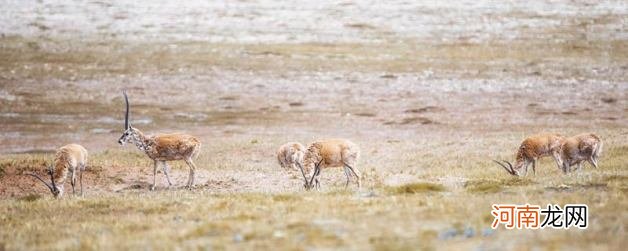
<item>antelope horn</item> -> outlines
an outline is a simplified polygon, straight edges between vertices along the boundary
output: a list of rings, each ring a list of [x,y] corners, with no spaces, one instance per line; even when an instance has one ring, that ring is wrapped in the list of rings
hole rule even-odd
[[[129,103],[128,98],[126,92],[126,90],[123,90],[123,94],[125,98],[126,107],[125,118],[125,130],[129,129],[130,124],[129,121]]]
[[[307,187],[308,181],[305,174],[304,170],[301,164],[302,163],[297,162],[297,165],[301,171],[302,174],[304,179],[305,184]]]
[[[53,170],[52,165],[49,165],[48,170],[48,172],[50,176],[52,184],[52,186],[53,189],[50,190],[54,193],[55,191],[56,193],[57,188],[54,180],[54,168]]]
[[[515,172],[511,163],[507,161],[502,161],[506,163],[507,163],[510,169],[512,174],[515,175],[516,175],[516,172]]]
[[[320,164],[322,163],[323,159],[321,159],[315,166],[315,168],[312,176],[309,182],[309,186],[311,187],[314,179],[316,176],[320,174]]]
[[[502,163],[496,160],[493,160],[494,162],[498,164],[506,170],[509,174],[514,175],[515,175],[515,173],[513,169],[511,164],[509,162],[505,161],[509,166],[510,167],[508,167]]]
[[[55,188],[43,180],[42,178],[35,174],[31,173],[28,173],[24,175],[28,175],[34,177],[40,181],[49,188],[49,189],[54,195]]]

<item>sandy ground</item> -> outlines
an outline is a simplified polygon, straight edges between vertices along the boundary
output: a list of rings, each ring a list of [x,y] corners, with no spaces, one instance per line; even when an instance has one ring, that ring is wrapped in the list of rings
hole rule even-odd
[[[507,174],[490,162],[494,158],[510,159],[524,136],[546,131],[568,134],[597,132],[615,157],[625,153],[628,140],[628,7],[623,1],[458,1],[421,3],[362,1],[310,1],[283,3],[272,1],[201,2],[105,1],[66,2],[60,1],[3,1],[0,16],[0,155],[5,164],[0,180],[0,199],[8,200],[46,191],[29,178],[18,175],[26,171],[41,172],[42,161],[50,161],[55,148],[68,143],[82,143],[94,158],[85,177],[86,196],[110,196],[146,193],[152,180],[152,163],[132,146],[121,147],[115,143],[122,132],[124,107],[121,90],[126,89],[130,95],[132,124],[148,134],[181,131],[197,136],[203,144],[196,191],[217,195],[257,192],[272,194],[302,191],[298,174],[280,170],[274,155],[281,143],[295,140],[306,144],[320,138],[341,137],[356,141],[363,151],[360,167],[366,179],[364,192],[380,186],[393,186],[422,181],[442,184],[449,189],[463,189],[467,180],[485,176],[496,177]],[[323,172],[324,193],[345,184],[340,169]],[[187,176],[187,166],[175,162],[172,170],[178,193]],[[548,160],[541,165],[540,176],[560,175]],[[625,176],[626,163],[612,162],[613,170],[603,174]],[[158,190],[166,192],[165,177],[158,173]],[[19,161],[32,155],[35,160]]]

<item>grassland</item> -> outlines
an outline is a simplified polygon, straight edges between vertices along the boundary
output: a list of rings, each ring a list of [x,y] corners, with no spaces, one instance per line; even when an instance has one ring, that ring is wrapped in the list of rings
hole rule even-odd
[[[361,249],[367,247],[379,250],[461,248],[479,247],[485,249],[554,248],[619,249],[625,242],[623,229],[628,216],[625,211],[627,198],[626,146],[610,146],[599,169],[593,170],[590,166],[564,177],[549,160],[542,162],[536,177],[514,178],[482,159],[467,156],[468,166],[448,166],[447,176],[441,176],[436,164],[440,157],[428,158],[416,164],[425,165],[424,175],[416,175],[419,181],[396,185],[386,180],[398,176],[397,172],[375,171],[365,173],[363,189],[344,189],[340,171],[325,173],[323,192],[309,192],[300,190],[300,180],[272,167],[265,169],[266,174],[290,181],[292,186],[283,191],[264,192],[263,187],[253,188],[240,187],[232,190],[230,185],[216,180],[220,175],[234,170],[224,170],[204,158],[199,163],[208,173],[196,189],[191,192],[182,188],[165,189],[160,175],[162,188],[154,192],[148,191],[149,172],[141,167],[151,165],[144,156],[125,151],[112,151],[94,154],[86,177],[88,188],[85,198],[70,196],[56,201],[42,187],[24,178],[21,192],[0,201],[0,221],[3,227],[0,235],[5,249],[175,249],[179,248],[248,249],[254,248],[307,249]],[[490,204],[503,203],[559,204],[584,203],[590,206],[590,224],[587,230],[491,230]],[[37,166],[51,156],[41,154],[4,156],[0,167],[12,175],[28,170],[37,171]],[[118,180],[112,177],[131,171],[143,181],[138,183],[123,177]],[[173,176],[183,184],[187,171],[177,164]],[[258,180],[249,185],[272,186],[272,182]],[[366,160],[365,171],[376,164]],[[3,183],[11,179],[4,174]],[[452,182],[455,177],[463,178]]]

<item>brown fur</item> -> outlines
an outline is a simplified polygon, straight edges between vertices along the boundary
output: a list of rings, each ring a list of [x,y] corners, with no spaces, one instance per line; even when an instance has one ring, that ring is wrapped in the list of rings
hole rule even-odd
[[[601,154],[603,144],[599,137],[592,133],[585,133],[570,137],[565,139],[561,146],[560,153],[563,160],[563,164],[562,168],[564,173],[570,172],[573,165],[577,165],[577,169],[581,169],[582,162],[586,161],[596,168],[598,167],[598,161]]]
[[[348,186],[351,175],[355,176],[358,187],[360,187],[360,173],[356,166],[360,155],[360,151],[356,144],[346,139],[328,139],[314,142],[308,146],[307,150],[304,157],[304,168],[310,170],[310,176],[311,178],[309,182],[306,180],[306,188],[312,188],[312,181],[316,181],[316,186],[318,187],[320,183],[318,177],[322,169],[336,167],[344,167],[345,174],[347,178],[346,186]]]
[[[76,180],[76,175],[81,173],[85,168],[87,161],[88,154],[86,149],[80,145],[76,144],[69,144],[59,148],[56,152],[53,166],[54,168],[54,175],[53,177],[56,187],[59,192],[55,197],[59,197],[63,196],[63,188],[68,174],[71,174],[71,183],[74,193]],[[81,187],[81,194],[82,192],[82,185]]]
[[[154,161],[154,169],[153,184],[150,190],[154,190],[156,186],[156,174],[158,166],[161,164],[169,185],[172,185],[168,173],[169,167],[165,161],[184,160],[190,169],[187,187],[192,188],[194,184],[196,166],[193,161],[200,154],[201,145],[200,141],[196,138],[190,135],[179,133],[163,134],[147,137],[138,128],[129,127],[122,136],[119,141],[120,145],[126,143],[127,141],[132,142],[150,158]]]
[[[189,135],[178,133],[173,134],[162,134],[151,137],[147,140],[148,150],[146,154],[152,159],[167,161],[185,159],[188,155],[195,159],[198,155],[200,150],[200,142],[194,137]]]
[[[521,170],[525,168],[525,173],[527,176],[527,169],[530,164],[532,164],[533,173],[535,174],[536,161],[540,158],[548,156],[552,156],[560,170],[561,162],[559,152],[562,141],[565,138],[559,134],[548,133],[546,134],[541,134],[532,136],[527,138],[521,143],[516,155],[516,161],[514,166],[514,170],[519,176],[521,171]]]

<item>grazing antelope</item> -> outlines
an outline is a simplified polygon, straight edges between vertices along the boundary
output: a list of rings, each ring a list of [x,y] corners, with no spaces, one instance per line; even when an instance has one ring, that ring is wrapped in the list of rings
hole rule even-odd
[[[525,175],[527,175],[528,166],[532,164],[533,175],[537,174],[535,171],[536,161],[540,158],[551,155],[554,159],[558,168],[561,169],[562,162],[559,153],[561,144],[564,137],[559,134],[541,134],[526,138],[521,144],[516,154],[516,161],[514,167],[508,160],[503,163],[493,160],[505,169],[509,173],[516,176],[521,176],[522,169],[525,169]],[[504,163],[508,165],[507,167]]]
[[[56,153],[53,165],[48,166],[48,173],[50,176],[51,182],[50,184],[46,183],[43,179],[35,174],[26,174],[36,178],[46,185],[50,190],[54,196],[58,198],[63,196],[64,190],[64,184],[69,172],[71,176],[71,183],[73,194],[75,194],[76,177],[77,172],[79,173],[79,177],[81,188],[80,192],[83,196],[83,189],[82,174],[85,169],[88,154],[86,149],[80,145],[76,144],[68,144],[58,149]]]
[[[301,170],[305,182],[304,187],[308,190],[314,187],[314,182],[317,189],[320,188],[319,176],[322,168],[343,167],[347,179],[345,187],[347,187],[351,179],[351,175],[355,176],[358,188],[360,187],[360,173],[356,166],[360,155],[360,151],[356,144],[348,140],[342,139],[329,139],[314,142],[310,144],[305,152],[303,163],[303,167],[300,162],[297,164]],[[309,182],[305,174],[304,168],[311,170]]]
[[[279,164],[283,169],[287,169],[298,170],[297,163],[302,163],[305,151],[305,147],[301,144],[297,142],[289,142],[279,147],[277,152],[277,156]]]
[[[577,165],[577,169],[580,169],[583,161],[589,162],[593,167],[598,168],[598,161],[602,151],[603,144],[599,137],[592,133],[584,133],[586,134],[581,134],[571,137],[565,138],[561,146],[560,152],[563,164],[562,169],[564,173],[570,172],[573,165]]]
[[[190,189],[193,187],[194,183],[196,166],[192,160],[198,157],[201,146],[201,142],[194,137],[186,134],[177,133],[169,134],[160,134],[152,136],[146,136],[138,129],[131,126],[129,119],[129,103],[126,91],[123,91],[126,105],[125,122],[125,131],[117,142],[123,146],[128,142],[134,143],[138,149],[144,152],[148,157],[154,161],[153,184],[150,189],[154,190],[156,186],[156,175],[159,164],[162,164],[164,173],[167,179],[169,186],[173,186],[169,176],[168,171],[170,168],[165,161],[184,160],[190,169],[188,181],[186,186]]]

